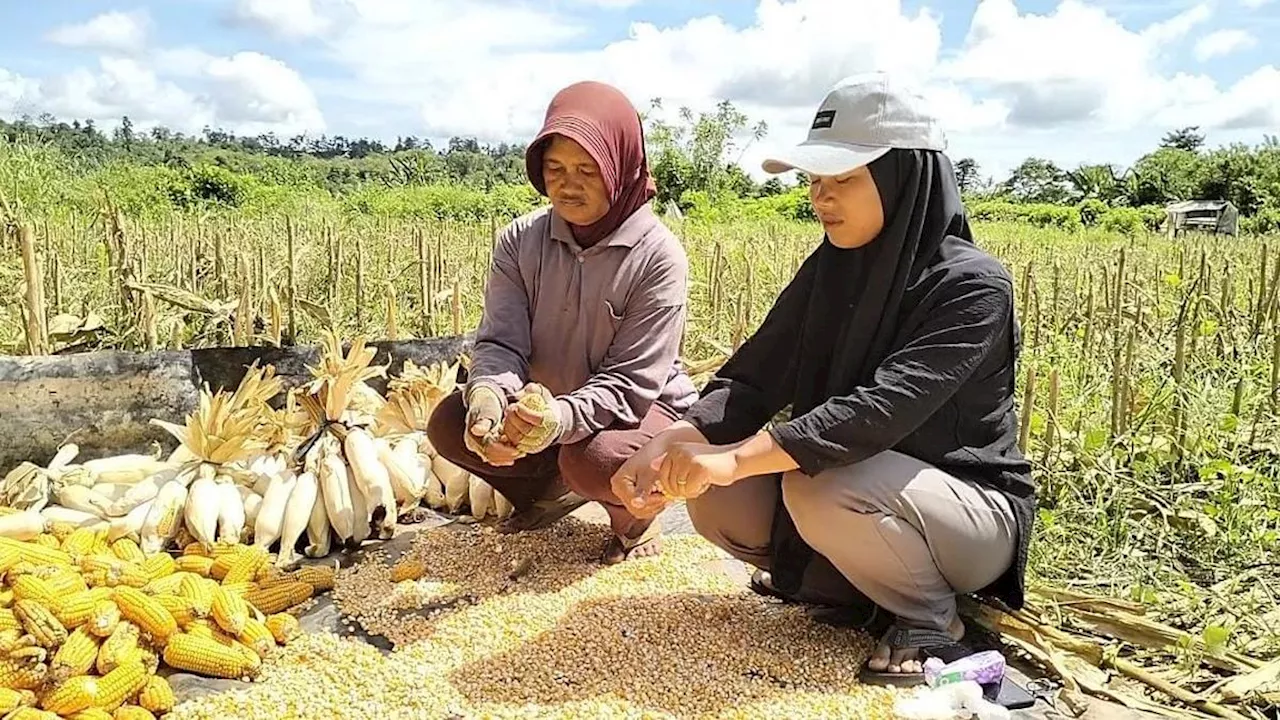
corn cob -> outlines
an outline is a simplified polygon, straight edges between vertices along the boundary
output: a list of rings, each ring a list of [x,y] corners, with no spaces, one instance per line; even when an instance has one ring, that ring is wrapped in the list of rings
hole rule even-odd
[[[97,540],[97,531],[91,527],[82,527],[77,529],[63,541],[61,549],[69,555],[73,560],[83,555],[91,553]]]
[[[147,558],[137,543],[129,537],[122,537],[111,542],[111,550],[114,555],[121,560],[139,565],[145,562]]]
[[[212,611],[213,595],[212,589],[214,585],[205,579],[191,574],[185,574],[174,593],[191,600],[193,609],[198,617],[205,617]]]
[[[232,646],[225,645],[213,639],[200,637],[186,633],[177,633],[170,638],[163,652],[163,661],[170,667],[211,677],[234,679],[250,676],[256,671],[255,663],[249,659],[249,655],[258,660],[256,654],[251,653],[247,654]]]
[[[107,710],[113,710],[138,693],[146,683],[149,675],[142,661],[135,657],[131,657],[104,676],[97,682],[97,694],[95,706]]]
[[[0,517],[0,535],[19,540],[30,540],[43,532],[46,524],[45,518],[36,510],[27,510],[12,513]]]
[[[213,602],[211,608],[212,616],[218,626],[234,637],[241,633],[250,616],[248,607],[245,599],[221,586],[213,589]]]
[[[7,653],[17,648],[32,645],[34,644],[34,640],[24,633],[19,624],[17,628],[9,628],[0,630],[0,654]]]
[[[30,574],[24,574],[9,581],[14,592],[15,604],[19,601],[27,600],[41,603],[52,608],[59,604],[57,596],[45,580]]]
[[[304,582],[289,582],[279,584],[266,588],[260,588],[246,594],[244,599],[265,615],[280,613],[311,598],[313,594],[312,586]]]
[[[0,687],[16,690],[37,690],[43,687],[48,677],[48,666],[44,664],[33,665],[26,663],[7,661],[0,661]]]
[[[251,618],[245,624],[244,629],[237,638],[238,641],[251,649],[263,659],[276,647],[275,638],[264,622]]]
[[[44,547],[57,549],[61,547],[61,542],[58,537],[50,533],[42,533],[33,539],[33,542]]]
[[[100,587],[82,591],[67,597],[53,613],[67,630],[73,630],[91,620],[99,603],[112,597],[114,591],[108,587]]]
[[[43,566],[35,569],[32,574],[44,580],[60,603],[63,597],[88,589],[87,585],[83,577],[77,572],[69,568],[53,566]]]
[[[255,574],[253,581],[260,587],[265,587],[279,582],[291,580],[291,575],[272,564],[268,563],[261,566]]]
[[[216,479],[217,516],[216,521],[216,541],[239,545],[244,534],[246,523],[244,502],[236,483],[228,475],[219,475]]]
[[[314,591],[318,593],[333,589],[336,575],[336,568],[332,565],[308,565],[300,568],[292,574],[294,580],[311,585]]]
[[[57,714],[31,707],[23,707],[5,717],[4,720],[62,720]]]
[[[213,558],[206,556],[194,554],[185,554],[175,560],[178,570],[195,574],[204,577],[210,577],[212,566],[214,562]]]
[[[99,638],[105,638],[113,634],[122,619],[118,606],[113,599],[107,598],[96,603],[94,607],[90,618],[85,625],[90,632]]]
[[[229,552],[224,552],[216,555],[210,569],[209,576],[213,579],[220,581],[224,581],[232,566],[244,551],[241,547],[237,547]]]
[[[267,564],[268,558],[267,549],[257,546],[251,546],[232,556],[231,565],[221,580],[225,584],[232,584],[253,581],[259,568]],[[214,565],[217,566],[219,561],[215,561]]]
[[[176,699],[173,690],[169,683],[164,677],[152,676],[147,681],[140,692],[137,701],[139,706],[153,713],[168,713],[176,704]]]
[[[266,619],[265,624],[277,644],[285,645],[297,638],[301,633],[300,623],[295,616],[285,613],[270,614]]]
[[[195,608],[193,602],[190,598],[174,595],[159,595],[154,598],[170,613],[179,627],[184,627],[200,617]]]
[[[24,640],[14,645],[7,653],[7,660],[15,663],[40,664],[45,663],[49,655],[49,650],[36,644],[30,635],[24,635]]]
[[[113,720],[112,714],[99,708],[92,707],[68,716],[68,720]]]
[[[26,631],[33,636],[38,644],[45,648],[51,649],[66,641],[69,633],[46,606],[35,600],[17,600],[14,606],[15,615]]]
[[[407,580],[417,580],[423,577],[425,573],[425,568],[421,562],[413,559],[403,558],[393,566],[391,570],[391,581],[397,583]]]
[[[98,678],[91,676],[83,675],[70,678],[42,698],[41,707],[46,710],[64,716],[69,716],[94,706],[97,699],[98,689]]]
[[[0,688],[0,717],[12,712],[21,707],[29,707],[35,703],[35,696],[30,690],[15,690],[7,688]]]
[[[11,608],[0,608],[0,631],[11,630],[22,630],[23,626],[18,620],[16,615]]]
[[[218,586],[227,592],[243,598],[248,592],[259,589],[257,585],[251,582],[241,582],[243,583],[223,584]]]
[[[121,615],[149,635],[158,643],[162,643],[177,630],[176,619],[153,597],[149,596],[134,588],[121,586],[117,588],[114,597],[116,604],[120,607]]]
[[[150,595],[175,594],[181,583],[183,577],[192,574],[179,572],[152,580],[142,587],[143,592]]]
[[[8,588],[0,589],[0,607],[6,608],[11,607],[14,598],[12,589]]]
[[[214,465],[202,464],[198,469],[196,478],[189,487],[187,500],[183,507],[184,524],[207,549],[213,547],[216,537],[220,495]]]
[[[141,566],[151,580],[159,579],[177,572],[177,564],[173,557],[167,553],[161,552],[152,555],[144,560]]]
[[[113,720],[156,720],[156,716],[150,711],[137,705],[123,705],[111,716]]]
[[[99,674],[104,675],[111,671],[133,652],[138,649],[141,635],[139,628],[128,621],[122,621],[100,647],[95,666]]]
[[[53,682],[57,683],[76,675],[87,675],[94,666],[99,651],[100,639],[88,632],[86,628],[81,627],[72,632],[54,655],[50,668]]]
[[[126,586],[136,588],[142,588],[150,582],[151,578],[145,570],[141,567],[121,560],[113,555],[87,555],[82,557],[80,564],[82,570],[95,586],[102,587]]]
[[[174,538],[182,524],[183,508],[189,494],[185,481],[181,478],[165,484],[152,502],[139,534],[141,547],[144,552],[150,554],[158,552]]]
[[[105,527],[98,527],[95,529],[94,536],[90,549],[90,554],[110,554],[109,525]]]

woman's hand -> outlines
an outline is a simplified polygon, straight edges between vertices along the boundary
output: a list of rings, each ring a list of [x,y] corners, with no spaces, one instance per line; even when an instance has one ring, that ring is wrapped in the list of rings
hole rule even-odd
[[[731,485],[739,479],[739,461],[736,451],[738,446],[718,446],[705,443],[675,443],[669,447],[657,473],[657,484],[664,496],[686,500],[698,497],[711,487]]]
[[[689,423],[679,421],[655,436],[628,459],[613,476],[610,482],[612,491],[633,516],[640,518],[655,517],[670,501],[661,494],[656,481],[659,467],[669,447],[679,442],[705,442],[706,438]]]

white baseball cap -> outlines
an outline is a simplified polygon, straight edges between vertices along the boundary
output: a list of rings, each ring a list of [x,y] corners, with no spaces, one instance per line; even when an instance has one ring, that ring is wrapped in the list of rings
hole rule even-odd
[[[767,173],[778,174],[797,169],[809,174],[825,176],[839,175],[868,164],[895,148],[944,151],[946,147],[946,138],[935,115],[929,110],[923,97],[916,91],[884,72],[871,72],[845,77],[829,92],[816,113],[806,140],[764,161],[761,165]]]

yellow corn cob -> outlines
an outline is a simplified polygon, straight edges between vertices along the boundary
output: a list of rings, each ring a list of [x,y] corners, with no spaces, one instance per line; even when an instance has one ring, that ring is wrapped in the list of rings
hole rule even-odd
[[[242,553],[241,551],[230,551],[214,555],[214,561],[210,569],[210,577],[216,580],[223,581],[233,565]]]
[[[111,552],[109,536],[109,527],[96,530],[94,534],[94,539],[90,549],[93,554],[106,554]]]
[[[283,571],[271,563],[267,563],[260,566],[255,574],[253,581],[261,587],[267,586],[283,580],[290,580],[290,574]]]
[[[48,532],[59,540],[59,545],[78,528],[76,525],[66,522],[54,522],[49,525]]]
[[[150,711],[137,705],[124,705],[116,709],[115,713],[111,716],[113,720],[156,720],[156,716]]]
[[[16,690],[37,690],[43,687],[48,677],[48,666],[42,663],[33,665],[29,663],[6,661],[0,661],[0,687]]]
[[[164,650],[163,657],[165,664],[173,668],[212,677],[234,679],[250,676],[256,671],[255,663],[249,659],[249,654],[257,661],[257,656],[251,652],[247,655],[234,646],[225,645],[213,639],[200,637],[186,633],[177,633],[171,637]]]
[[[188,573],[184,574],[175,594],[191,600],[193,609],[199,617],[205,617],[212,611],[213,595],[213,589],[214,585],[205,579]]]
[[[113,715],[105,710],[91,707],[82,711],[69,716],[67,720],[114,720]]]
[[[72,561],[70,555],[60,549],[46,547],[36,543],[23,542],[8,538],[0,537],[0,548],[11,548],[17,551],[20,559],[38,565],[47,565],[72,566]]]
[[[396,563],[391,570],[391,582],[398,583],[407,580],[419,580],[425,573],[425,568],[420,561],[405,558]]]
[[[260,588],[246,594],[244,599],[265,615],[270,615],[282,612],[311,598],[314,590],[311,585],[304,582],[289,582],[279,584],[266,588]]]
[[[184,627],[200,617],[196,611],[193,601],[189,598],[175,595],[159,595],[154,598],[171,614],[179,627]]]
[[[311,585],[316,593],[333,589],[334,585],[336,570],[333,565],[311,565],[302,567],[293,573],[293,579]]]
[[[119,559],[139,565],[145,562],[147,558],[136,541],[128,537],[122,537],[111,543],[111,551]]]
[[[251,582],[242,582],[219,585],[225,591],[241,597],[245,596],[250,592],[259,589],[255,583]]]
[[[13,545],[0,545],[0,572],[7,572],[15,565],[24,559],[18,548]],[[5,539],[16,544],[21,544],[6,537]]]
[[[115,630],[101,645],[95,665],[98,673],[104,675],[114,668],[133,651],[138,649],[141,634],[139,628],[128,621],[122,621],[117,626]]]
[[[178,568],[175,560],[172,556],[165,552],[160,552],[149,557],[142,563],[141,567],[147,574],[151,580],[159,579],[177,572]]]
[[[145,585],[142,589],[145,593],[150,595],[175,594],[184,576],[193,575],[190,573],[179,572],[152,580]]]
[[[107,589],[111,591],[112,596],[97,602],[93,608],[91,616],[85,625],[89,631],[96,636],[102,638],[110,636],[116,629],[121,619],[121,615],[118,606],[112,598],[115,590]]]
[[[60,548],[61,542],[57,536],[51,533],[46,532],[39,535],[31,541],[44,547],[58,549]]]
[[[122,617],[136,625],[156,642],[162,644],[177,628],[176,620],[168,610],[154,598],[134,588],[121,586],[116,588],[114,599],[120,609]]]
[[[140,692],[137,701],[139,706],[153,713],[168,713],[176,704],[176,699],[171,686],[164,677],[152,676],[147,681]]]
[[[225,584],[232,584],[253,581],[259,568],[265,565],[268,560],[268,554],[265,548],[257,546],[252,546],[231,556],[231,564],[221,581]],[[221,559],[215,561],[214,565],[216,569]]]
[[[22,558],[8,569],[7,576],[10,581],[20,576],[34,573],[38,566],[37,564],[24,558]]]
[[[98,690],[98,678],[91,676],[83,675],[70,678],[42,698],[41,707],[46,710],[64,716],[69,716],[94,706],[97,698]]]
[[[105,600],[110,600],[114,591],[108,587],[100,587],[82,591],[66,597],[54,613],[57,618],[67,630],[73,630],[91,620],[99,604]]]
[[[82,572],[96,580],[105,580],[97,584],[101,586],[126,586],[140,589],[151,581],[151,577],[142,567],[123,561],[111,554],[100,554],[83,556],[80,562]]]
[[[298,637],[301,633],[300,623],[295,616],[285,613],[270,614],[266,619],[265,624],[276,642],[281,645],[287,644]]]
[[[21,707],[27,707],[33,705],[35,701],[35,695],[27,690],[15,690],[7,688],[0,688],[0,717],[6,714],[14,711]]]
[[[0,589],[0,607],[11,607],[14,597],[13,590],[9,588]]]
[[[46,606],[35,600],[17,600],[14,606],[14,612],[16,617],[28,634],[32,635],[40,646],[51,649],[67,640],[68,632]]]
[[[193,573],[206,578],[210,576],[211,569],[214,562],[213,558],[196,554],[185,554],[175,559],[177,570]]]
[[[264,622],[251,618],[245,624],[244,629],[237,638],[238,641],[251,649],[260,657],[265,659],[270,652],[276,647],[275,638]]]
[[[44,580],[57,598],[60,598],[87,589],[87,585],[80,573],[73,569],[59,566],[42,566],[35,569],[32,574]]]
[[[24,707],[5,717],[4,720],[61,720],[59,715],[44,710],[40,710],[33,707]]]
[[[81,627],[72,632],[54,655],[50,669],[55,684],[76,675],[86,675],[93,668],[99,651],[100,639],[88,632],[87,628]]]
[[[75,530],[63,541],[61,549],[74,559],[80,556],[91,553],[97,540],[97,531],[90,527],[83,527]]]
[[[23,640],[7,652],[7,660],[16,663],[39,664],[45,663],[49,655],[49,650],[36,644],[30,635],[26,635]]]
[[[154,675],[158,671],[160,662],[158,654],[150,648],[146,647],[139,647],[126,652],[120,657],[117,665],[136,660],[142,664],[148,675]]]
[[[22,627],[13,610],[9,608],[0,608],[0,631],[16,629],[21,631]]]
[[[11,585],[14,592],[15,603],[24,600],[36,601],[51,607],[59,605],[57,597],[46,581],[33,575],[25,574],[10,580]]]
[[[221,586],[213,588],[213,600],[211,608],[212,616],[218,626],[233,636],[237,636],[243,631],[244,627],[250,616],[245,599]]]
[[[144,664],[137,657],[131,657],[104,676],[98,682],[98,690],[95,706],[107,710],[113,710],[138,693],[147,682],[148,674]]]
[[[0,656],[17,648],[31,645],[35,642],[24,633],[19,624],[19,627],[0,630]]]

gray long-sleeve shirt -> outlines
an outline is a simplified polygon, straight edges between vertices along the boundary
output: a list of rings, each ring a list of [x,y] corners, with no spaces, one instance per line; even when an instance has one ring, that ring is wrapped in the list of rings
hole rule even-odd
[[[569,425],[561,437],[562,444],[574,444],[606,428],[638,426],[652,404],[658,401],[680,415],[696,400],[696,390],[677,357],[687,313],[688,260],[680,242],[646,205],[626,220],[613,234],[586,250],[577,245],[566,222],[547,207],[518,218],[501,233],[496,245],[485,297],[484,313],[476,338],[469,375],[469,388],[482,383],[496,385],[509,399],[529,381],[544,385],[554,394]]]

